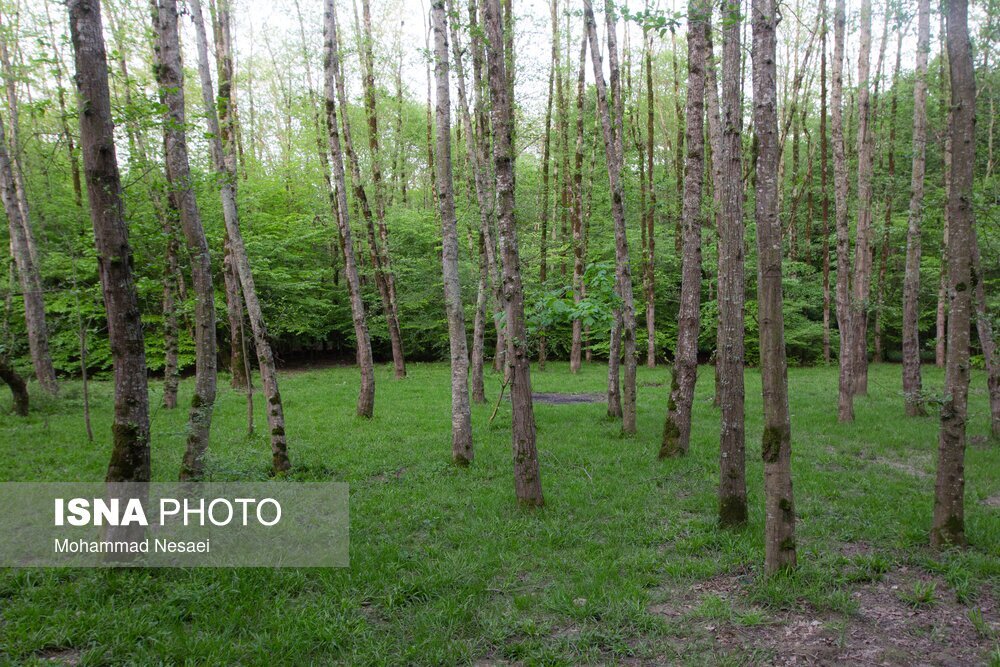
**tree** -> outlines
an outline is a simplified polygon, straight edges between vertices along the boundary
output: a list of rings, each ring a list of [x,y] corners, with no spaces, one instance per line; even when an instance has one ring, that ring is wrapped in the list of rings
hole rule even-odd
[[[744,524],[747,519],[747,498],[745,477],[744,334],[744,238],[741,140],[742,122],[740,65],[741,61],[741,20],[739,3],[734,1],[723,5],[722,135],[720,145],[721,153],[717,158],[720,166],[719,265],[720,269],[718,290],[719,314],[717,371],[719,375],[718,392],[721,415],[720,446],[720,480],[719,499],[720,523],[725,526]]]
[[[551,0],[550,9],[552,32],[552,44],[545,118],[543,136],[542,179],[540,226],[540,242],[539,279],[540,289],[547,290],[548,270],[548,231],[550,190],[550,167],[552,112],[554,97],[554,85],[558,64],[559,43],[558,8],[558,0]],[[538,346],[539,370],[544,370],[546,358],[546,342],[544,332],[539,333]],[[558,174],[558,161],[556,170]]]
[[[13,408],[14,413],[19,416],[27,416],[29,411],[29,395],[26,383],[23,378],[5,357],[0,357],[0,380],[7,384],[12,394]]]
[[[928,69],[930,0],[918,0],[918,39],[914,83],[913,152],[903,295],[902,348],[903,360],[902,380],[906,414],[912,416],[922,416],[926,414],[923,406],[920,361],[919,322],[919,302],[921,249],[921,225],[923,213],[923,206],[927,121],[927,73]]]
[[[218,177],[224,220],[229,240],[230,252],[236,271],[252,329],[264,391],[272,452],[272,465],[274,472],[279,473],[289,469],[283,408],[273,356],[253,276],[239,223],[236,195],[237,179],[235,170],[236,157],[232,131],[223,134],[216,112],[217,103],[213,93],[208,61],[207,41],[200,0],[190,0],[193,21],[195,25],[202,93],[214,165]],[[223,64],[219,71],[225,72],[225,79],[220,78],[220,92],[230,91],[229,80],[233,73],[228,39],[222,39]],[[220,34],[225,35],[228,31],[228,0],[221,0],[219,14]],[[220,95],[218,104],[224,108],[229,99]],[[221,136],[231,138],[227,145],[223,145]]]
[[[584,10],[593,68],[596,81],[598,108],[602,127],[611,195],[615,234],[616,290],[621,303],[612,332],[611,357],[609,361],[609,414],[613,409],[612,404],[617,403],[618,336],[624,349],[624,371],[623,432],[636,433],[636,386],[635,315],[628,244],[626,230],[622,176],[623,152],[622,121],[623,112],[615,31],[614,7],[610,1],[605,4],[605,12],[609,58],[611,103],[604,79],[602,61],[593,12],[590,0],[584,0]],[[612,103],[614,107],[614,119],[612,119]]]
[[[964,501],[964,462],[968,405],[970,326],[972,299],[979,277],[972,272],[972,250],[974,242],[972,198],[975,160],[975,112],[976,86],[968,28],[968,0],[949,0],[947,11],[947,42],[952,106],[950,128],[952,156],[952,166],[947,206],[949,219],[948,256],[948,334],[946,358],[945,398],[941,409],[938,458],[931,542],[933,547],[965,546]]]
[[[324,55],[326,119],[329,146],[332,157],[333,183],[336,195],[334,211],[340,230],[345,261],[345,268],[357,347],[357,359],[360,371],[361,383],[357,405],[357,416],[369,418],[373,416],[375,393],[375,380],[372,354],[355,254],[352,240],[347,198],[343,156],[338,126],[336,92],[336,80],[339,63],[337,44],[337,26],[334,8],[334,0],[325,0],[324,11]]]
[[[138,300],[133,275],[133,259],[123,212],[121,184],[114,141],[106,57],[99,0],[71,0],[68,4],[71,36],[75,58],[75,79],[80,101],[80,139],[85,177],[98,257],[98,263],[113,358],[115,406],[112,427],[112,452],[106,479],[110,482],[144,482],[150,479],[149,416],[144,341]]]
[[[652,368],[656,365],[655,319],[655,237],[656,197],[654,170],[654,99],[653,76],[653,33],[647,29],[644,36],[646,96],[647,107],[646,126],[646,176],[648,180],[647,188],[649,195],[648,205],[644,221],[647,239],[645,264],[646,268],[645,285],[647,340],[647,367]]]
[[[544,504],[536,445],[536,430],[533,409],[529,361],[514,209],[513,157],[511,147],[511,133],[512,115],[504,35],[500,13],[500,0],[485,0],[484,13],[488,78],[494,134],[493,157],[495,166],[499,237],[503,268],[503,292],[508,334],[508,357],[506,361],[509,372],[511,391],[515,491],[519,503],[526,506],[540,506]]]
[[[574,303],[578,307],[584,296],[584,284],[583,280],[586,261],[586,245],[584,239],[583,185],[585,76],[588,35],[585,28],[581,41],[577,79],[576,116],[576,139],[575,143],[571,224],[573,237],[574,265],[572,283]],[[575,317],[572,322],[570,365],[571,372],[575,374],[579,371],[581,364],[583,329],[583,323],[579,317]]]
[[[155,70],[161,99],[164,105],[163,127],[167,178],[180,213],[181,224],[189,253],[195,299],[195,325],[196,369],[195,390],[189,414],[187,444],[180,474],[181,479],[197,479],[203,474],[205,453],[207,449],[216,393],[217,374],[214,293],[210,254],[192,184],[185,130],[184,84],[179,45],[176,0],[157,0],[153,18],[156,40],[154,52]]]
[[[760,327],[760,360],[764,414],[764,429],[762,439],[762,456],[764,463],[765,517],[765,570],[769,574],[796,567],[795,520],[791,474],[791,434],[788,404],[787,368],[785,350],[782,287],[782,254],[781,225],[778,215],[778,134],[776,104],[776,27],[778,19],[776,0],[752,0],[754,126],[759,145],[755,179],[758,264],[758,304]]]
[[[455,208],[451,154],[451,134],[447,22],[445,12],[444,0],[435,0],[432,6],[436,88],[436,178],[442,229],[442,271],[446,311],[448,323],[451,359],[452,429],[452,458],[456,464],[464,466],[472,462],[473,456],[471,417],[468,382],[469,366],[467,342],[459,275],[458,258],[459,249]]]
[[[821,19],[821,89],[819,136],[821,159],[821,200],[823,237],[822,244],[823,306],[823,360],[828,365],[831,359],[830,340],[830,312],[831,296],[830,291],[829,212],[827,116],[827,36],[828,32],[826,0],[820,0],[819,11]]]
[[[853,350],[851,339],[854,331],[851,324],[850,290],[851,274],[850,245],[848,217],[848,189],[847,164],[843,114],[843,79],[845,28],[845,0],[836,0],[834,22],[834,50],[831,97],[831,115],[834,162],[834,192],[837,264],[836,287],[836,313],[839,336],[839,351],[838,420],[842,422],[854,421],[852,373]]]
[[[869,89],[871,38],[871,0],[862,0],[860,13],[861,21],[857,95],[858,103],[857,152],[858,160],[858,211],[854,263],[852,269],[852,294],[850,303],[851,349],[847,350],[851,357],[850,368],[851,372],[850,391],[854,394],[867,394],[867,306],[870,294],[872,267],[872,181],[874,134],[870,126],[871,108]]]
[[[710,28],[712,5],[702,0],[689,0],[687,37],[688,49],[688,91],[685,111],[687,160],[685,170],[683,197],[683,234],[680,307],[678,315],[678,336],[667,412],[660,451],[660,458],[687,454],[690,443],[691,418],[697,374],[697,346],[699,329],[701,278],[701,205],[704,165],[704,131],[707,49],[707,32]]]

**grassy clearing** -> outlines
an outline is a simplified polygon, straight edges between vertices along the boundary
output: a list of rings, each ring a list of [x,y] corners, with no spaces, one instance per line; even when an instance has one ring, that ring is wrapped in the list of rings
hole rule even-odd
[[[930,628],[912,627],[914,647],[947,631],[934,615],[952,608],[976,640],[951,657],[1000,661],[996,637],[1000,591],[1000,512],[992,501],[1000,492],[1000,446],[987,444],[988,414],[984,376],[973,375],[967,458],[967,551],[937,554],[926,548],[933,494],[937,420],[903,418],[898,366],[872,366],[869,396],[857,399],[855,424],[836,423],[836,368],[790,370],[794,476],[801,569],[789,576],[763,580],[760,376],[748,370],[748,475],[752,511],[749,529],[733,532],[715,527],[719,412],[711,405],[711,368],[700,369],[691,454],[682,460],[657,461],[669,371],[639,368],[639,435],[625,439],[600,404],[535,405],[546,508],[525,512],[514,506],[507,407],[488,425],[499,382],[489,376],[491,405],[474,407],[476,460],[467,471],[450,466],[448,369],[443,365],[410,364],[410,378],[396,383],[389,368],[379,368],[376,418],[368,423],[353,416],[357,379],[354,368],[338,368],[282,374],[293,480],[340,480],[351,484],[351,568],[326,570],[7,570],[0,573],[0,656],[13,662],[52,660],[84,664],[135,663],[294,664],[338,662],[365,664],[455,664],[481,660],[535,663],[626,662],[740,663],[769,660],[789,648],[762,639],[803,625],[848,647],[853,626],[869,616],[868,599],[884,588],[887,604],[921,608]],[[62,398],[40,405],[26,421],[11,416],[6,394],[0,403],[0,445],[7,463],[2,480],[101,480],[107,463],[111,399],[109,383],[95,383],[95,444],[86,443],[78,385],[66,385]],[[246,438],[244,398],[224,389],[216,410],[209,467],[214,480],[266,479],[270,456],[264,433]],[[172,481],[181,459],[186,411],[157,409],[152,416],[154,480]],[[591,365],[576,377],[558,362],[532,375],[536,392],[601,392],[606,368]],[[943,374],[927,367],[924,386],[939,393]],[[880,656],[904,663],[907,655],[888,645]],[[182,405],[190,398],[191,380],[182,385]],[[257,424],[265,424],[259,399]]]

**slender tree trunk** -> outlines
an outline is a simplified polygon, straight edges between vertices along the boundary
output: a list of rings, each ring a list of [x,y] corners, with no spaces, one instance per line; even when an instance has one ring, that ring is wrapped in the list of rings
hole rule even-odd
[[[950,192],[950,188],[953,159],[952,150],[952,135],[950,131],[952,120],[950,89],[949,54],[945,45],[946,27],[946,10],[942,9],[940,13],[940,41],[942,54],[939,59],[940,111],[944,126],[943,170],[946,196]],[[946,204],[943,211],[943,234],[936,318],[935,362],[938,367],[945,368],[946,362],[946,346],[948,307],[948,290],[949,278],[947,273],[949,265],[948,258],[950,219],[950,210]]]
[[[964,472],[969,380],[970,313],[972,296],[978,288],[979,276],[972,272],[974,237],[972,200],[975,159],[975,113],[976,87],[968,25],[968,0],[950,0],[947,9],[947,42],[952,106],[950,128],[953,163],[948,198],[949,225],[948,258],[949,294],[947,358],[944,402],[941,409],[941,424],[931,543],[933,547],[965,546],[964,503],[965,477]]]
[[[71,38],[75,56],[76,74],[74,78],[80,99],[80,136],[84,168],[112,353],[115,381],[115,403],[112,430],[112,452],[106,479],[110,482],[147,482],[150,478],[149,413],[144,344],[138,298],[132,274],[132,255],[123,214],[122,193],[114,141],[107,67],[99,0],[69,0]]]
[[[196,370],[195,391],[190,410],[187,443],[180,474],[181,479],[199,479],[204,471],[204,457],[208,447],[211,422],[216,394],[216,325],[210,255],[192,185],[185,132],[184,87],[179,45],[176,0],[158,0],[153,18],[156,37],[155,68],[161,98],[165,106],[164,123],[164,139],[167,176],[179,209],[182,227],[188,248],[195,294],[195,324]]]
[[[551,0],[550,7],[552,30],[552,45],[543,140],[541,208],[540,223],[540,243],[539,278],[540,289],[545,291],[547,280],[549,202],[550,198],[550,155],[552,115],[554,96],[554,85],[558,63],[558,0]],[[539,371],[544,370],[546,358],[546,343],[544,331],[541,331],[538,340]]]
[[[647,367],[652,368],[656,366],[655,317],[655,236],[656,199],[654,161],[655,136],[654,131],[654,104],[653,73],[653,35],[648,30],[644,36],[647,113],[646,122],[646,174],[648,181],[647,189],[649,194],[648,209],[645,213],[645,219],[647,242],[646,274],[645,281],[646,295]]]
[[[345,261],[345,274],[347,279],[353,322],[357,344],[357,357],[361,378],[361,383],[357,405],[357,415],[366,418],[373,417],[375,394],[375,379],[370,339],[367,326],[356,259],[351,234],[342,149],[338,127],[336,93],[336,74],[339,68],[337,44],[337,26],[334,10],[334,0],[325,0],[324,23],[324,51],[326,120],[329,146],[332,157],[333,180],[337,205],[334,209],[343,242]],[[347,113],[345,108],[340,113]]]
[[[871,0],[861,0],[861,30],[858,63],[858,129],[857,144],[858,166],[858,210],[852,288],[850,324],[853,329],[851,337],[851,390],[855,395],[867,393],[867,313],[870,294],[872,271],[872,239],[873,235],[872,214],[872,181],[874,134],[871,127],[871,107],[869,89],[871,38]]]
[[[685,162],[684,149],[685,126],[684,109],[684,102],[680,92],[679,62],[679,55],[676,38],[676,31],[671,31],[674,110],[676,123],[676,136],[674,150],[674,167],[677,193],[682,193],[684,188],[684,166]],[[682,230],[683,202],[681,198],[677,198],[677,204],[675,216],[674,233],[675,250],[678,254],[682,254],[683,235]]]
[[[830,333],[830,316],[831,296],[830,289],[829,206],[828,173],[827,110],[827,39],[828,29],[826,0],[820,0],[819,11],[821,15],[821,90],[819,138],[821,157],[821,197],[823,238],[822,247],[823,303],[823,355],[825,364],[829,364],[831,360]]]
[[[678,337],[669,400],[660,453],[661,458],[686,454],[689,448],[694,394],[696,384],[701,282],[701,203],[704,168],[704,139],[706,46],[706,34],[711,22],[711,5],[701,0],[689,0],[688,55],[688,90],[685,114],[686,122],[686,145],[687,157],[683,196],[683,224],[684,238],[681,277],[680,310],[678,316]]]
[[[195,25],[199,58],[199,68],[203,99],[211,142],[214,164],[219,180],[223,214],[230,247],[230,258],[236,275],[239,279],[253,334],[267,407],[267,415],[272,451],[272,465],[274,472],[280,473],[290,469],[283,411],[274,360],[248,257],[240,228],[236,198],[237,175],[235,171],[236,157],[232,128],[223,129],[216,114],[217,102],[212,92],[212,84],[208,62],[207,40],[202,15],[200,0],[189,0]],[[223,35],[218,106],[223,109],[223,119],[230,120],[227,103],[233,75],[228,26],[229,20],[228,0],[220,0],[218,13],[219,33]],[[242,311],[238,326],[238,337],[242,353]],[[250,384],[249,372],[245,372],[248,388]],[[230,141],[223,145],[223,136]]]
[[[378,122],[376,108],[376,100],[370,5],[369,0],[362,0],[363,18],[362,70],[363,74],[364,101],[368,130],[371,170],[379,238],[378,253],[387,300],[384,308],[389,332],[394,365],[395,377],[399,379],[406,377],[405,362],[398,316],[398,307],[394,275],[391,268],[391,259],[388,242],[388,229],[385,217],[385,190],[382,173]]]
[[[8,361],[6,358],[0,357],[0,380],[7,384],[12,394],[12,405],[14,413],[19,416],[27,416],[29,411],[29,396],[26,383],[24,379]]]
[[[874,361],[884,362],[884,308],[888,262],[890,251],[890,234],[892,222],[895,169],[895,125],[897,106],[897,86],[901,64],[902,40],[905,32],[902,25],[897,22],[895,28],[897,32],[897,50],[890,91],[889,132],[887,147],[887,156],[888,169],[887,176],[885,212],[882,241],[880,251],[878,281],[876,296],[874,335]]]
[[[795,517],[791,475],[791,440],[782,302],[782,253],[781,228],[777,205],[778,184],[777,177],[779,161],[776,104],[776,39],[777,9],[775,0],[752,0],[754,125],[759,143],[759,154],[756,169],[756,211],[758,262],[758,299],[764,428],[762,440],[762,457],[764,462],[765,522],[765,572],[773,574],[796,566]]]
[[[510,373],[512,413],[512,435],[516,497],[521,505],[536,507],[544,504],[536,444],[536,430],[533,410],[530,371],[514,210],[513,156],[510,145],[512,113],[503,34],[500,16],[500,0],[485,0],[484,11],[489,86],[494,134],[493,153],[495,166],[500,242],[503,267],[503,292],[509,338],[508,350],[512,353],[507,361]]]
[[[720,168],[719,263],[719,331],[717,370],[719,376],[718,391],[721,414],[719,511],[720,523],[724,526],[745,524],[748,515],[745,473],[744,305],[744,239],[741,134],[742,122],[740,65],[742,53],[740,26],[741,20],[739,3],[723,4],[722,134],[718,159]]]
[[[432,20],[435,39],[434,43],[436,90],[436,124],[437,138],[436,149],[438,197],[442,228],[442,269],[446,311],[448,322],[451,358],[452,426],[452,458],[457,465],[466,466],[474,459],[468,383],[469,361],[458,262],[458,243],[451,157],[451,132],[447,25],[444,0],[435,0],[432,6]]]
[[[834,47],[831,114],[834,161],[834,190],[837,260],[836,289],[836,312],[839,336],[839,355],[838,420],[842,422],[854,421],[852,364],[853,358],[850,294],[851,268],[848,214],[848,178],[843,113],[843,78],[846,10],[844,0],[835,0]]]
[[[903,365],[903,386],[906,414],[910,416],[926,416],[923,401],[920,363],[919,316],[920,265],[921,259],[921,226],[923,215],[923,206],[927,121],[927,68],[929,48],[929,26],[930,0],[918,0],[918,38],[914,84],[913,152],[903,296],[902,347]]]
[[[584,297],[584,278],[586,258],[586,249],[583,237],[583,161],[584,137],[585,77],[588,36],[585,29],[581,41],[577,80],[576,117],[576,138],[574,158],[572,214],[573,245],[574,253],[573,288],[574,304],[578,307]],[[583,343],[583,324],[580,318],[574,318],[572,322],[570,369],[573,374],[579,373]]]
[[[1000,361],[991,320],[987,304],[979,246],[975,228],[973,228],[972,239],[972,269],[975,286],[974,298],[975,302],[977,332],[983,354],[985,367],[987,374],[987,387],[990,401],[991,423],[991,436],[995,439],[1000,438]]]
[[[620,318],[621,345],[624,351],[623,422],[622,431],[630,434],[636,432],[636,385],[635,316],[624,206],[624,192],[622,180],[623,148],[623,109],[619,78],[614,9],[609,1],[605,7],[607,27],[611,98],[610,103],[603,76],[602,60],[590,0],[584,0],[584,9],[593,68],[597,85],[597,97],[607,158],[607,164],[612,203],[612,214],[615,226],[616,268],[616,288],[622,303],[616,321]],[[612,327],[612,357],[609,361],[609,369],[617,365],[617,327]],[[609,382],[609,400],[613,390]],[[612,103],[614,107],[614,120],[612,116]],[[617,381],[617,370],[613,379]]]

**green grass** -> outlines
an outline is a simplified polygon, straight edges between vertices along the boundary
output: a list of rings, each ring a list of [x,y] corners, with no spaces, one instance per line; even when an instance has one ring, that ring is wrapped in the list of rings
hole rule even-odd
[[[564,664],[635,659],[711,664],[761,659],[760,654],[727,654],[709,629],[717,622],[750,627],[775,622],[776,615],[810,610],[839,623],[857,611],[850,587],[878,580],[890,569],[905,565],[939,576],[974,605],[978,595],[1000,596],[1000,514],[980,501],[1000,493],[1000,449],[979,439],[966,450],[967,551],[936,553],[927,548],[938,428],[936,418],[903,418],[898,366],[872,366],[869,397],[858,397],[854,424],[836,423],[836,368],[790,369],[794,482],[800,566],[792,575],[763,578],[760,375],[747,371],[749,527],[736,532],[717,529],[718,411],[711,405],[711,368],[701,368],[690,456],[665,462],[656,460],[669,382],[666,368],[639,370],[638,436],[625,438],[601,405],[535,405],[546,508],[527,512],[514,504],[508,403],[487,423],[500,382],[488,374],[490,405],[474,407],[475,462],[466,470],[450,465],[449,373],[446,365],[410,364],[408,380],[395,382],[387,366],[378,370],[376,416],[371,422],[353,417],[358,375],[351,367],[282,374],[293,480],[350,482],[351,489],[351,568],[322,570],[0,570],[0,658],[21,663],[71,651],[84,664],[136,663],[287,664],[346,662],[361,664],[453,664],[485,659]],[[26,420],[10,415],[8,395],[0,399],[0,441],[5,462],[4,481],[91,481],[103,479],[107,459],[112,387],[104,382],[93,385],[95,444],[84,438],[79,384],[66,383],[61,398],[41,402]],[[214,420],[209,468],[213,480],[267,480],[270,459],[261,399],[257,399],[258,436],[246,438],[244,399],[227,388],[220,393]],[[182,455],[186,410],[152,410],[153,477],[158,481],[174,481]],[[606,370],[594,364],[575,377],[557,362],[532,377],[536,392],[601,392]],[[973,374],[968,434],[981,437],[989,429],[985,377]],[[741,596],[691,595],[692,586],[720,575],[738,575]],[[940,394],[942,373],[927,367],[924,387]],[[650,607],[677,605],[677,614],[653,614]],[[182,384],[182,406],[190,399],[191,379]],[[852,555],[848,543],[865,543],[862,555]]]

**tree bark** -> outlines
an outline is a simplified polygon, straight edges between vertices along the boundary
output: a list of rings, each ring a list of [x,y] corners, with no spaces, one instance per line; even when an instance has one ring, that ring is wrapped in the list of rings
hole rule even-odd
[[[546,108],[543,135],[541,206],[540,225],[540,238],[539,283],[544,294],[548,277],[548,234],[550,187],[550,168],[552,112],[554,97],[554,85],[558,63],[558,25],[557,12],[558,0],[551,0],[550,7],[552,30],[552,44]],[[539,370],[544,371],[546,357],[546,347],[545,332],[541,331],[538,338],[538,350]]]
[[[822,247],[823,303],[823,355],[825,364],[829,364],[831,360],[830,334],[830,307],[831,303],[830,284],[829,210],[828,175],[827,106],[827,39],[828,29],[826,0],[820,0],[819,10],[821,17],[821,91],[819,136],[821,157],[821,196],[823,240]]]
[[[912,167],[903,294],[902,346],[903,368],[903,389],[906,415],[911,416],[926,416],[922,395],[922,388],[919,334],[919,304],[921,249],[921,228],[923,209],[927,121],[927,72],[928,68],[930,0],[918,0],[918,39],[914,80],[914,106],[912,152]]]
[[[492,104],[491,110],[494,133],[493,154],[495,166],[500,243],[503,267],[503,294],[509,337],[507,362],[510,374],[515,491],[518,502],[525,506],[537,507],[544,504],[536,445],[536,430],[533,409],[529,361],[514,209],[513,157],[510,144],[512,115],[508,76],[506,70],[505,43],[500,15],[500,0],[485,0],[484,15],[489,88]]]
[[[588,36],[585,28],[581,41],[577,78],[576,117],[576,137],[574,159],[572,207],[572,224],[574,259],[574,264],[572,284],[574,304],[578,307],[584,296],[584,278],[586,258],[586,249],[583,237],[583,170],[585,86],[585,77]],[[583,342],[583,324],[580,318],[573,318],[572,325],[570,360],[570,370],[574,375],[580,371]]]
[[[584,0],[584,10],[593,68],[596,81],[598,107],[603,132],[615,230],[616,268],[616,289],[622,304],[615,320],[621,324],[612,328],[611,358],[609,364],[609,412],[612,408],[614,383],[617,379],[617,347],[618,333],[615,329],[620,327],[621,344],[624,354],[624,373],[622,410],[623,432],[631,434],[636,432],[636,384],[635,315],[629,254],[624,207],[624,190],[622,180],[623,150],[623,110],[615,32],[614,6],[606,1],[605,10],[607,29],[611,100],[608,99],[608,91],[604,81],[602,62],[593,12],[590,0]],[[613,120],[611,105],[615,108]]]
[[[796,567],[795,518],[791,474],[791,441],[782,303],[782,229],[778,214],[778,164],[779,160],[776,105],[776,40],[777,8],[775,0],[752,0],[754,128],[760,145],[756,170],[756,211],[758,262],[758,303],[760,326],[760,346],[764,424],[762,441],[765,481],[765,572],[772,574]]]
[[[720,524],[724,526],[745,525],[748,515],[745,473],[744,306],[744,236],[741,138],[742,124],[740,64],[742,54],[740,24],[742,19],[739,4],[723,4],[723,62],[720,154],[717,158],[720,170],[719,259],[719,280],[718,291],[719,315],[717,371],[719,375],[718,394],[721,413],[719,510]]]
[[[711,21],[711,5],[703,0],[689,0],[689,19],[687,35],[688,51],[688,87],[685,113],[686,123],[686,161],[683,198],[683,254],[682,258],[680,308],[678,316],[678,336],[667,412],[660,451],[660,458],[683,455],[689,451],[693,403],[697,374],[697,359],[700,307],[701,271],[701,204],[704,168],[704,138],[706,54],[706,37]]]
[[[950,90],[949,55],[945,44],[946,34],[946,10],[940,10],[940,33],[941,56],[939,60],[940,112],[944,126],[943,158],[944,186],[946,197],[950,191],[952,164],[951,105]],[[948,306],[948,255],[950,211],[946,204],[943,211],[943,233],[936,315],[935,365],[945,369],[946,361],[946,346]]]
[[[80,99],[80,135],[83,163],[93,226],[113,360],[115,404],[112,428],[112,452],[106,479],[110,482],[145,482],[150,480],[150,462],[148,398],[144,344],[139,305],[132,272],[133,260],[123,213],[121,184],[114,141],[107,67],[99,0],[69,0],[71,38],[75,56],[76,74],[74,78]]]
[[[834,165],[834,191],[837,265],[836,284],[836,310],[839,338],[838,420],[842,422],[854,421],[852,364],[853,358],[850,294],[851,270],[850,245],[848,215],[848,178],[843,113],[843,81],[845,26],[845,0],[836,0],[834,24],[834,50],[831,97],[831,112]]]
[[[447,27],[444,0],[435,0],[432,6],[436,88],[436,159],[438,198],[442,229],[442,275],[450,345],[452,412],[452,458],[457,465],[466,466],[474,459],[468,382],[469,362],[458,262],[459,249],[455,208],[451,154],[451,133],[448,46]]]
[[[872,251],[872,182],[874,134],[871,127],[871,106],[869,89],[871,38],[871,0],[862,0],[860,13],[861,17],[860,47],[858,61],[858,129],[857,144],[858,166],[858,214],[856,226],[855,256],[852,271],[852,288],[850,324],[853,329],[851,337],[851,392],[856,395],[867,394],[867,325],[868,303],[870,296],[873,258]]]
[[[652,368],[656,367],[655,316],[655,233],[656,197],[654,170],[654,107],[653,70],[653,35],[648,30],[644,36],[647,114],[646,121],[646,176],[648,180],[647,190],[649,194],[648,207],[645,216],[647,243],[646,272],[645,281],[646,295],[647,367]]]
[[[329,146],[332,157],[333,180],[337,205],[334,209],[343,242],[345,261],[345,274],[347,279],[353,322],[357,344],[357,359],[360,371],[361,383],[357,405],[357,415],[366,418],[373,417],[375,393],[375,380],[371,345],[366,320],[350,225],[343,157],[338,126],[336,92],[336,76],[339,66],[339,57],[337,47],[337,26],[334,10],[334,0],[325,0],[324,23],[324,52],[326,120]]]
[[[156,0],[153,22],[156,37],[155,68],[161,99],[165,107],[164,120],[164,151],[167,177],[180,213],[181,224],[189,252],[195,298],[195,324],[196,370],[195,391],[189,414],[187,443],[180,473],[181,480],[201,478],[204,471],[204,457],[208,447],[212,416],[216,394],[217,370],[214,292],[209,251],[192,185],[185,131],[184,85],[179,44],[176,0]]]
[[[975,287],[974,297],[975,303],[977,332],[983,354],[985,367],[987,374],[987,388],[990,401],[991,423],[991,436],[995,439],[1000,438],[1000,358],[988,309],[982,269],[980,251],[975,229],[973,227],[972,236],[972,269]]]
[[[372,179],[379,239],[377,247],[380,269],[385,288],[387,302],[384,307],[389,332],[396,379],[405,378],[406,372],[401,333],[398,318],[398,308],[395,281],[391,266],[391,258],[389,250],[388,231],[385,216],[385,189],[382,173],[379,138],[379,129],[376,108],[376,100],[370,5],[369,0],[362,0],[363,16],[362,70],[363,74],[364,102],[367,123]]]
[[[29,411],[29,396],[26,383],[23,378],[9,362],[4,358],[0,358],[0,380],[7,384],[12,394],[12,405],[14,413],[19,416],[27,416]]]
[[[216,112],[217,102],[213,93],[208,61],[207,41],[202,15],[200,0],[189,0],[196,31],[200,79],[215,169],[219,180],[224,222],[229,240],[230,257],[234,271],[239,280],[253,335],[264,392],[272,453],[272,468],[276,474],[290,469],[282,404],[273,355],[240,227],[236,197],[237,175],[235,171],[236,158],[234,142],[230,140],[225,146],[221,137],[233,138],[232,130],[223,133]],[[223,35],[218,105],[226,110],[233,72],[228,31],[229,13],[226,0],[221,0],[218,13],[219,33]],[[242,330],[242,315],[239,324]]]
[[[931,542],[933,547],[962,546],[967,545],[964,521],[964,464],[969,376],[970,315],[972,295],[978,287],[979,277],[972,272],[972,249],[975,242],[972,204],[975,157],[975,112],[976,88],[968,26],[968,0],[950,0],[947,9],[947,41],[951,94],[951,122],[952,172],[947,204],[949,217],[948,263],[949,293],[947,357],[944,402],[941,409],[941,423]]]

